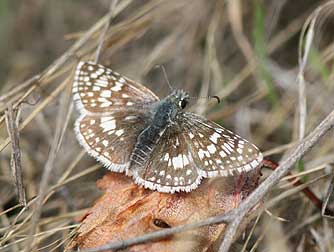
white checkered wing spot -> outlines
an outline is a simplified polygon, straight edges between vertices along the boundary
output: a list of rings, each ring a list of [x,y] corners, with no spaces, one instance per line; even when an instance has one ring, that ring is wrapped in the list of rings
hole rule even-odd
[[[144,114],[136,112],[121,112],[116,112],[111,115],[88,115],[84,113],[78,118],[75,124],[75,131],[80,144],[85,148],[88,153],[102,163],[107,168],[113,171],[122,172],[128,168],[130,156],[136,142],[137,136],[145,127],[145,123],[147,119]]]
[[[185,136],[178,130],[172,126],[167,128],[152,151],[149,158],[145,163],[138,166],[131,167],[131,173],[137,184],[143,185],[146,188],[162,192],[171,193],[182,191],[189,192],[197,187],[201,180],[201,178],[198,173],[198,169],[192,157],[191,152],[185,140]]]
[[[198,174],[204,177],[227,176],[233,176],[257,168],[261,163],[263,159],[263,155],[256,146],[239,136],[215,123],[193,113],[183,113],[181,121],[183,125],[183,133],[185,138],[191,149],[192,157],[199,168]]]
[[[101,65],[90,62],[83,62],[83,61],[78,64],[75,72],[72,93],[73,91],[73,98],[79,110],[83,113],[89,114],[100,113],[113,113],[114,111],[125,110],[140,110],[140,108],[159,100],[159,98],[151,91],[142,85],[123,76]]]

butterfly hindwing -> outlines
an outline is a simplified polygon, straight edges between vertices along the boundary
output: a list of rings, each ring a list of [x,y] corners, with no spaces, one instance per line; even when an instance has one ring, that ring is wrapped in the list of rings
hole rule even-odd
[[[234,133],[209,120],[192,113],[184,113],[183,119],[184,123],[184,134],[188,143],[191,147],[194,160],[200,168],[200,174],[205,177],[224,176],[233,176],[240,173],[249,171],[256,168],[261,164],[263,157],[261,153],[256,146]]]
[[[126,112],[128,113],[120,112],[116,112],[111,115],[107,115],[103,116],[99,115],[96,116],[83,114],[77,120],[75,126],[75,132],[80,143],[90,155],[94,157],[102,163],[107,168],[113,171],[121,172],[127,169],[129,165],[129,159],[137,139],[138,134],[145,128],[146,119],[145,114]]]
[[[160,139],[158,143],[153,150],[148,161],[141,166],[135,168],[132,173],[136,183],[140,184],[147,188],[164,192],[172,193],[180,191],[185,191],[189,192],[197,187],[201,180],[201,178],[198,173],[198,169],[192,158],[192,156],[182,133],[172,127],[168,127]]]

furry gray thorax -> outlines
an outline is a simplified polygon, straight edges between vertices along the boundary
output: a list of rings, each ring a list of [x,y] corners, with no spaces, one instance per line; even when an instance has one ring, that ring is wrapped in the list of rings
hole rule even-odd
[[[144,165],[151,153],[166,129],[173,124],[177,124],[177,115],[182,112],[182,110],[185,106],[188,95],[185,91],[181,90],[176,90],[162,100],[154,104],[154,108],[152,112],[150,123],[148,125],[141,133],[138,137],[131,159],[130,169],[136,166],[140,166]]]

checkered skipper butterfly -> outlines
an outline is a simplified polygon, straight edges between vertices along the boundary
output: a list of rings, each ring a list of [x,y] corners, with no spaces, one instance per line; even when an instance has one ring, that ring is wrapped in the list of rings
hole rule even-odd
[[[246,140],[215,123],[195,114],[184,111],[189,97],[187,93],[182,90],[176,90],[161,100],[151,91],[142,85],[123,76],[103,66],[90,62],[80,62],[77,67],[74,78],[73,91],[73,98],[81,114],[75,124],[75,130],[78,140],[88,153],[102,163],[106,168],[116,172],[124,172],[133,178],[136,183],[150,189],[168,193],[183,191],[188,192],[196,188],[204,177],[227,176],[232,176],[255,169],[261,164],[263,157],[258,148]]]

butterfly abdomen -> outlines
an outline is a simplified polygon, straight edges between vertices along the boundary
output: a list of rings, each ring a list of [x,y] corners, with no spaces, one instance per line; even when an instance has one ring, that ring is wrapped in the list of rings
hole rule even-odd
[[[133,151],[131,157],[130,169],[135,169],[135,167],[140,167],[145,165],[151,154],[154,148],[163,134],[166,129],[170,124],[170,117],[173,111],[172,105],[167,101],[162,101],[156,108],[150,125],[144,130],[140,134],[137,139],[137,142]]]
[[[161,132],[165,130],[162,128],[158,128],[154,126],[149,126],[138,136],[136,145],[135,146],[130,158],[131,162],[130,165],[130,169],[137,167],[140,167],[145,165],[151,154],[161,135]]]

